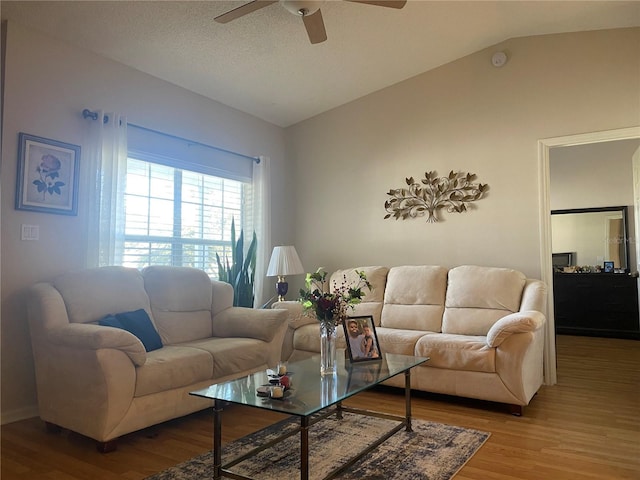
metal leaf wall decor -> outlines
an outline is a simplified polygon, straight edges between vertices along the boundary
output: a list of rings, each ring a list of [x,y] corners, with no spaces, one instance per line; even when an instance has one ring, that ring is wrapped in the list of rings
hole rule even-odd
[[[435,171],[425,172],[425,178],[418,182],[412,177],[406,178],[407,188],[392,189],[387,193],[391,198],[385,202],[385,208],[388,213],[384,218],[389,218],[393,216],[395,220],[420,217],[428,214],[427,223],[439,222],[438,210],[444,208],[451,213],[455,212],[460,213],[467,210],[467,204],[483,198],[489,188],[487,184],[473,183],[476,178],[475,174],[451,171],[447,177],[438,177]]]

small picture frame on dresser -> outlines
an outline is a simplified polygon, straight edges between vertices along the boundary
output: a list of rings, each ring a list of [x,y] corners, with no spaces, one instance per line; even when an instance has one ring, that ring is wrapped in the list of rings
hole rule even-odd
[[[603,268],[604,273],[614,273],[614,262],[612,261],[605,261],[604,264],[604,270]]]

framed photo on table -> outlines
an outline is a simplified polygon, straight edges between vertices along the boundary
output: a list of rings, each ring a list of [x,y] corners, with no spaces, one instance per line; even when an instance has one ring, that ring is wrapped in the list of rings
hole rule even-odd
[[[605,261],[604,264],[604,272],[607,273],[614,273],[614,262],[612,261]]]
[[[343,324],[348,355],[351,362],[359,362],[380,360],[382,356],[373,319],[373,316],[360,316],[348,317]]]
[[[77,204],[79,176],[80,146],[70,144],[20,132],[19,136],[17,179],[15,209],[67,215],[77,215]]]

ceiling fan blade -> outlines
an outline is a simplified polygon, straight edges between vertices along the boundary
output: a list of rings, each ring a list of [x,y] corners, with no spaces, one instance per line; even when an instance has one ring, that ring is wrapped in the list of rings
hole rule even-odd
[[[277,2],[279,0],[254,0],[248,3],[247,3],[229,11],[214,18],[215,21],[219,23],[227,23],[240,17]]]
[[[403,8],[407,2],[406,0],[386,0],[388,1],[380,0],[345,0],[354,3],[359,3],[372,5],[392,8],[399,9]]]
[[[327,36],[322,16],[320,9],[310,15],[304,15],[302,18],[309,37],[310,42],[313,44],[321,43],[327,40]]]

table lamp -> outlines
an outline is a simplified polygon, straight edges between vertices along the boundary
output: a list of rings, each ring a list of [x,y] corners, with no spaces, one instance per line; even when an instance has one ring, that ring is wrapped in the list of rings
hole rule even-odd
[[[304,273],[304,269],[294,246],[276,246],[273,250],[266,274],[268,276],[277,276],[276,289],[278,296],[278,301],[284,301],[288,288],[288,284],[285,278],[286,275],[294,275]]]

